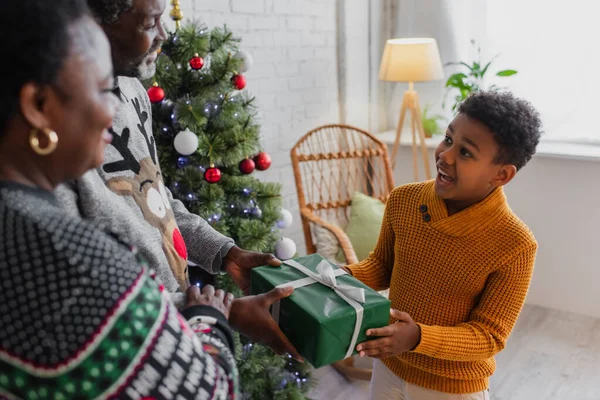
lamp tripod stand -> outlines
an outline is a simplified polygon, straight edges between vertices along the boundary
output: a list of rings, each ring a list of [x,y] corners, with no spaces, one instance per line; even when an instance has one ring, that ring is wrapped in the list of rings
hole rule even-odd
[[[411,113],[412,137],[412,146],[413,164],[414,178],[415,182],[419,182],[418,175],[418,167],[417,134],[419,138],[421,154],[424,162],[425,180],[431,179],[430,167],[428,157],[428,153],[425,142],[425,137],[420,108],[418,99],[418,95],[414,88],[413,82],[409,82],[409,89],[404,92],[401,108],[399,122],[397,127],[396,136],[392,151],[392,168],[395,167],[397,153],[399,149],[401,133],[407,111]]]

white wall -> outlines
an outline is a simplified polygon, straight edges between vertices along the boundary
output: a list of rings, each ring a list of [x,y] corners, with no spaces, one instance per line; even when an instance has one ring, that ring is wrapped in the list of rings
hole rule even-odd
[[[530,161],[505,188],[509,204],[513,210],[532,230],[539,244],[534,275],[528,296],[527,303],[593,316],[600,317],[600,260],[600,158],[595,161],[571,159],[559,159],[539,154]],[[399,152],[394,175],[396,185],[412,181],[412,155],[410,147],[402,147]],[[433,161],[433,149],[429,149],[429,155],[433,174],[435,165]],[[420,177],[425,176],[421,170]]]
[[[252,55],[254,62],[252,69],[246,73],[247,83],[246,89],[256,97],[262,128],[261,132],[264,149],[272,156],[273,163],[268,171],[254,173],[259,180],[279,182],[283,185],[282,192],[285,207],[291,211],[295,218],[293,226],[282,233],[296,241],[299,252],[304,253],[305,247],[300,224],[295,186],[289,153],[292,146],[301,136],[319,125],[338,122],[339,118],[336,49],[336,0],[181,0],[181,7],[185,18],[194,18],[207,24],[209,28],[225,24],[242,39],[241,47]],[[168,4],[164,20],[170,9]]]

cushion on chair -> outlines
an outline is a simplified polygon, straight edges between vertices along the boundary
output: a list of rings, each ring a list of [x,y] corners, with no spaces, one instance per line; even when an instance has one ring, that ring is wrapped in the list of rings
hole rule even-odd
[[[359,192],[355,192],[352,198],[350,219],[345,231],[349,238],[355,251],[358,260],[361,261],[368,257],[369,253],[374,250],[378,239],[384,214],[385,204],[378,199],[369,196]],[[344,254],[340,251],[337,256],[338,261],[344,260]]]
[[[313,238],[315,245],[317,253],[329,261],[337,265],[339,262],[336,258],[336,256],[340,250],[340,246],[339,242],[333,233],[327,229],[319,225],[313,224],[312,229]],[[334,223],[332,224],[337,226],[342,227],[341,224]]]

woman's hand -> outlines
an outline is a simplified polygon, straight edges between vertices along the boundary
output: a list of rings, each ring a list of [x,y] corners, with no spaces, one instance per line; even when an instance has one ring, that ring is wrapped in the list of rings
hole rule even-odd
[[[223,290],[219,289],[215,291],[214,287],[210,285],[206,285],[201,291],[196,285],[190,285],[186,291],[186,303],[183,309],[197,305],[205,305],[213,307],[224,314],[228,320],[230,312],[233,302],[235,296],[231,293],[225,293]]]

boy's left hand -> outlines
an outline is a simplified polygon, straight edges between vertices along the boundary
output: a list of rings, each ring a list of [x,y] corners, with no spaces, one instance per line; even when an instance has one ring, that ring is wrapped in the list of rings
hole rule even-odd
[[[419,344],[421,336],[420,328],[407,313],[392,309],[390,313],[392,317],[399,321],[383,328],[371,329],[367,331],[367,336],[379,336],[383,338],[367,341],[358,345],[357,348],[361,357],[368,356],[381,359],[398,355],[407,351],[413,350]]]

